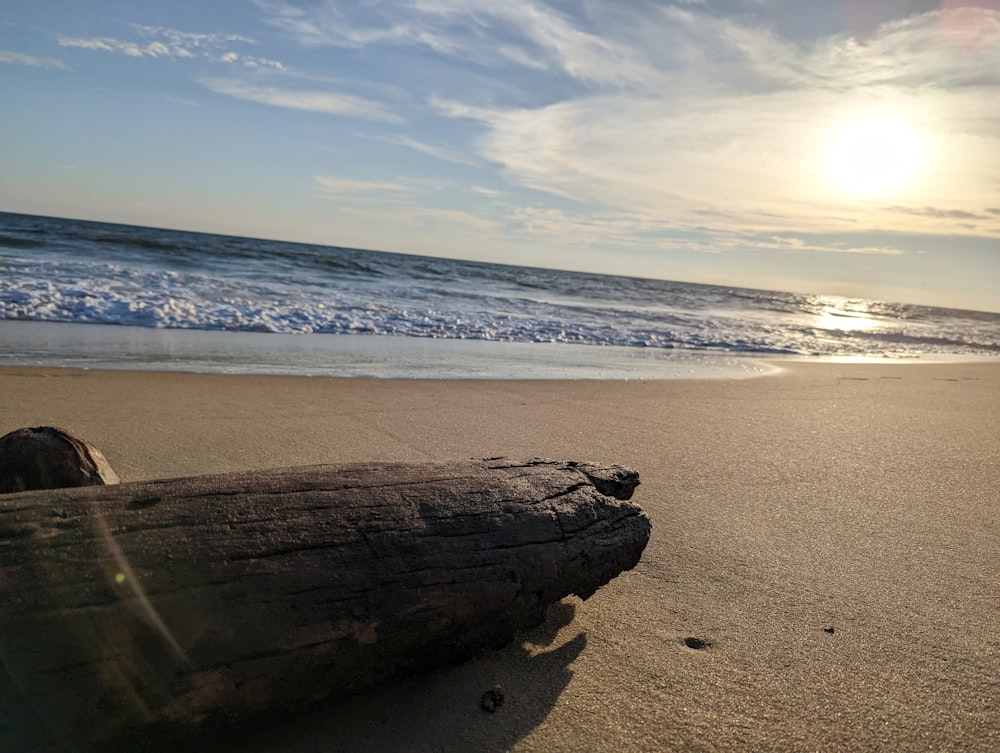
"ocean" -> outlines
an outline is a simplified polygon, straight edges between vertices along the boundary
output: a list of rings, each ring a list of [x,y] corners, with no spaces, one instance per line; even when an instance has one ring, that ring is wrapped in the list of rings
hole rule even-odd
[[[589,378],[653,378],[735,376],[765,373],[780,359],[971,359],[1000,356],[1000,314],[877,301],[716,286],[515,266],[5,213],[0,213],[0,364],[182,370],[208,372],[392,377]]]

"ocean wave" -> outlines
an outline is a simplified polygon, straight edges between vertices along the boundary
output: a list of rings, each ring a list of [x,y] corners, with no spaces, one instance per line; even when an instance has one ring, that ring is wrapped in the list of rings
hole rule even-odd
[[[39,248],[45,245],[44,241],[38,239],[28,238],[3,234],[0,234],[0,247],[5,247],[15,249],[20,249]]]
[[[170,242],[155,238],[132,235],[124,235],[100,233],[89,238],[93,243],[104,246],[110,244],[136,247],[145,250],[170,252],[184,250],[184,245],[174,242]]]
[[[314,333],[400,335],[418,337],[560,343],[790,355],[851,355],[888,347],[894,352],[1000,352],[998,344],[932,334],[817,330],[791,327],[763,327],[737,317],[702,319],[616,309],[610,318],[606,309],[594,310],[581,305],[569,307],[545,306],[508,297],[464,297],[450,302],[439,293],[435,306],[426,305],[433,291],[418,291],[407,301],[396,287],[388,297],[380,297],[376,289],[345,291],[320,290],[312,294],[244,280],[242,284],[207,276],[174,272],[154,273],[109,266],[102,269],[103,279],[36,279],[13,286],[0,281],[0,318],[9,319],[126,325],[146,327],[305,334]]]
[[[899,331],[874,332],[854,331],[843,331],[838,334],[846,339],[854,339],[892,346],[910,345],[925,348],[937,348],[944,351],[974,350],[990,353],[1000,353],[1000,342],[994,341],[987,341],[979,342],[962,336],[932,335],[917,335]]]
[[[71,322],[162,328],[306,334],[314,333],[400,335],[413,337],[560,343],[785,355],[910,355],[924,353],[1000,353],[1000,315],[869,301],[746,290],[652,280],[546,270],[202,234],[33,218],[0,223],[0,319]]]

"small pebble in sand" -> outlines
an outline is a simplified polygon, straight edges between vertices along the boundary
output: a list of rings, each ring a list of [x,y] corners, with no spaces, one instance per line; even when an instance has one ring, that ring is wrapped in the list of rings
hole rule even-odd
[[[485,711],[492,713],[496,712],[503,704],[504,700],[504,694],[500,687],[497,686],[484,692],[481,698],[480,703],[481,708]]]

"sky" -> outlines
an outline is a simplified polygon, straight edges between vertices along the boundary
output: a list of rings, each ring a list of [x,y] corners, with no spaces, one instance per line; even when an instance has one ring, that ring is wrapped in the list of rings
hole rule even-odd
[[[0,210],[439,256],[687,281],[1000,311],[1000,0],[350,0],[87,0],[4,0],[0,41]]]

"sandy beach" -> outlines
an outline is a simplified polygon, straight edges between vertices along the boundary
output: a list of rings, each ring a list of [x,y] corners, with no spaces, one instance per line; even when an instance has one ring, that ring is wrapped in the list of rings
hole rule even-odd
[[[506,648],[462,665],[400,681],[298,717],[286,724],[212,743],[218,750],[311,753],[339,751],[984,751],[1000,749],[1000,364],[784,364],[782,374],[749,379],[700,381],[506,381],[386,380],[211,375],[12,367],[0,369],[0,434],[22,426],[61,425],[93,441],[125,481],[289,465],[380,460],[421,460],[505,455],[619,463],[639,470],[642,483],[634,498],[653,520],[653,535],[640,563],[584,602],[571,598],[551,610],[548,623]],[[495,714],[479,709],[482,692],[499,684],[506,702]]]

